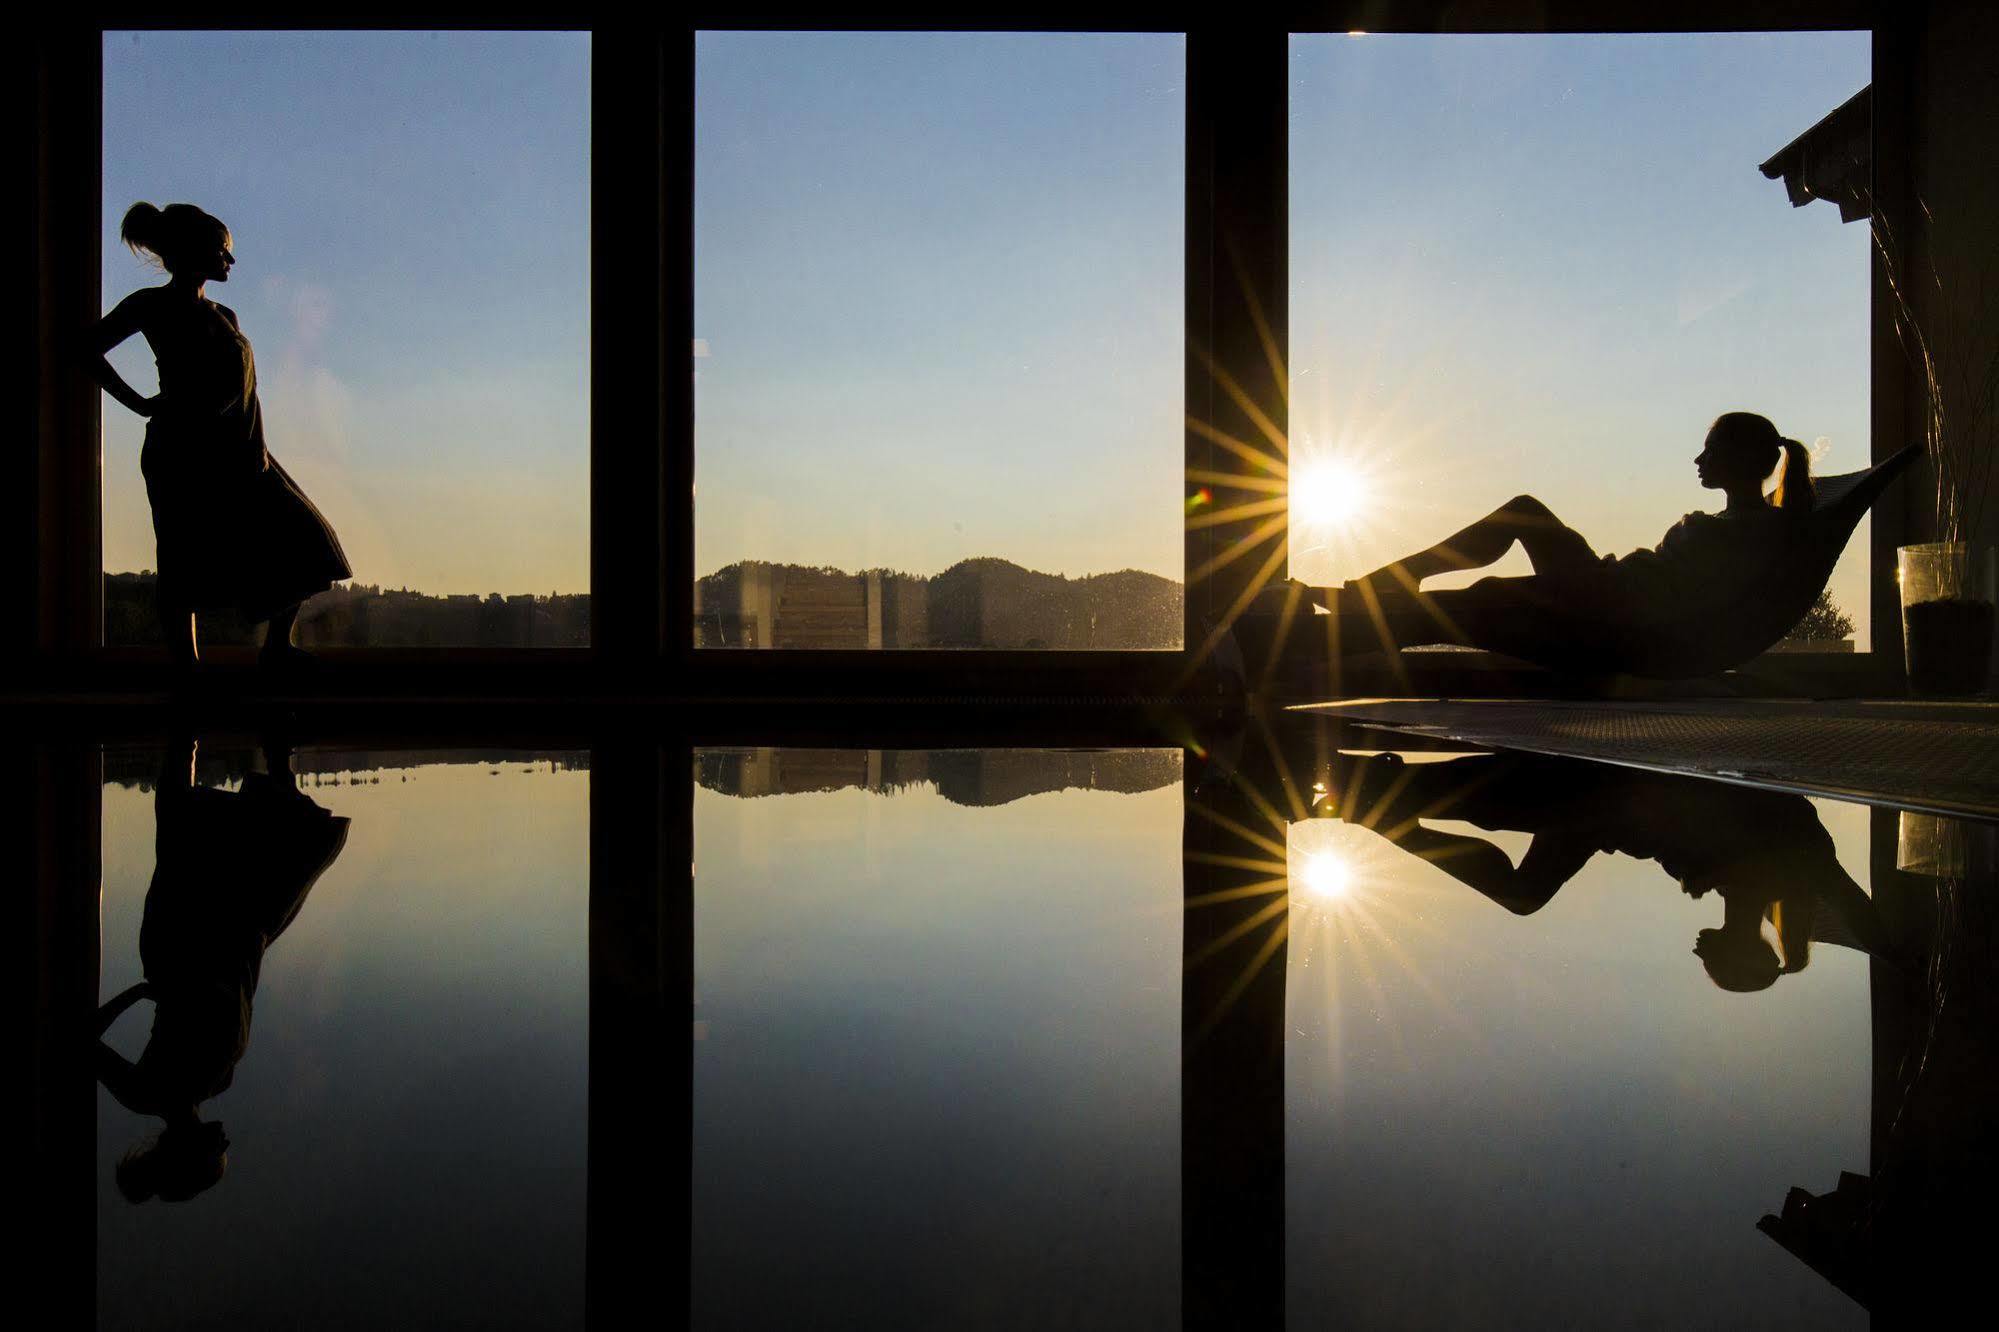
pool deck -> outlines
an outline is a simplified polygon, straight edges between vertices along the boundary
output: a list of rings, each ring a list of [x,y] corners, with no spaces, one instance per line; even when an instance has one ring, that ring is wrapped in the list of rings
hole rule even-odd
[[[1402,734],[1484,747],[1577,758],[1905,809],[1999,821],[1999,702],[1725,699],[1646,702],[1594,702],[1377,698],[1297,705],[1294,710]]]

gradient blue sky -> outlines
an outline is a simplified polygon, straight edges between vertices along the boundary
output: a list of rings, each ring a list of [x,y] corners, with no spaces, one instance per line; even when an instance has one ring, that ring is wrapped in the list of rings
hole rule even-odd
[[[144,32],[106,34],[103,283],[107,308],[135,287],[164,279],[116,242],[122,212],[134,200],[197,202],[232,226],[239,263],[230,281],[209,293],[235,309],[257,352],[270,447],[337,526],[359,581],[445,592],[582,592],[588,587],[589,35],[577,33],[285,33]],[[143,424],[106,400],[104,567],[113,570],[153,567],[152,532],[136,458]],[[149,393],[154,369],[143,339],[132,339],[113,362]]]
[[[1178,578],[1181,571],[1184,39],[1177,34],[703,33],[697,40],[696,318],[697,432],[696,570],[704,573],[744,557],[934,573],[965,556],[992,555],[1071,575],[1135,567]]]

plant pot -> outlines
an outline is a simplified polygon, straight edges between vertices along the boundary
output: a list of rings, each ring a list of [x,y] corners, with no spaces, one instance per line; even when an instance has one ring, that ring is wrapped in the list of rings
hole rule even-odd
[[[1899,812],[1896,868],[1901,871],[1935,877],[1963,875],[1967,862],[1967,823],[1958,819],[1903,810]]]
[[[1995,620],[1995,602],[1999,600],[1999,573],[1992,548],[1958,543],[1933,543],[1899,548],[1898,567],[1909,691],[1919,696],[1963,696],[1983,693],[1990,682]]]

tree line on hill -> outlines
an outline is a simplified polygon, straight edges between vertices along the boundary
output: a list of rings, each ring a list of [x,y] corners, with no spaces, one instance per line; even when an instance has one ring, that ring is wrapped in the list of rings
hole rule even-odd
[[[356,583],[340,585],[309,600],[301,610],[297,636],[303,646],[446,647],[587,647],[590,641],[590,598],[588,594],[432,595],[416,591]],[[154,645],[162,642],[158,621],[155,574],[148,572],[107,574],[104,579],[105,643],[112,645]],[[254,626],[231,611],[200,616],[201,640],[204,644],[247,644],[254,641]]]
[[[697,580],[694,637],[697,646],[1170,650],[1181,646],[1184,593],[1180,582],[1135,569],[1078,578],[1037,572],[995,557],[962,560],[933,577],[882,569],[850,573],[836,568],[740,561]],[[299,639],[306,647],[588,647],[592,613],[589,594],[443,595],[356,583],[338,586],[308,601],[299,618]],[[103,580],[105,643],[116,646],[160,645],[154,573],[108,573]],[[1786,646],[1830,647],[1850,638],[1856,626],[1824,591],[1786,640]],[[231,612],[202,615],[204,644],[249,644],[255,628]]]

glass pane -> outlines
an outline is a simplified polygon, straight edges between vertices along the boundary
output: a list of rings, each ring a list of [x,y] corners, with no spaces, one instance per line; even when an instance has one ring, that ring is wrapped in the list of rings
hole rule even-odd
[[[1870,81],[1868,33],[1658,35],[1294,35],[1291,45],[1292,576],[1333,586],[1434,544],[1518,494],[1537,496],[1604,555],[1652,546],[1688,510],[1720,510],[1721,494],[1699,489],[1693,464],[1708,426],[1723,411],[1755,411],[1816,452],[1815,472],[1855,471],[1869,464],[1869,231],[1827,203],[1796,209],[1758,166]],[[1868,640],[1867,533],[1863,525],[1835,570],[1829,594],[1862,651]],[[1531,571],[1518,548],[1495,567],[1436,578],[1430,588]]]
[[[588,643],[589,34],[457,32],[107,32],[104,43],[103,289],[106,308],[168,276],[120,244],[120,223],[134,202],[194,204],[229,227],[237,263],[227,282],[208,282],[205,297],[228,307],[256,353],[257,388],[267,449],[335,532],[351,574],[305,603],[298,638],[306,646],[580,646]],[[156,569],[203,607],[203,642],[243,641],[267,601],[328,582],[319,525],[298,535],[299,506],[262,484],[203,472],[203,459],[251,433],[240,404],[195,427],[158,415],[150,424],[107,398],[104,415],[104,564],[108,644],[159,642]],[[191,303],[152,324],[181,386],[237,353],[207,308]],[[144,334],[122,343],[110,360],[140,395],[157,391],[155,352]],[[152,498],[140,466],[147,431],[156,432]],[[270,570],[285,570],[282,593],[261,585]],[[163,499],[169,551],[155,550]]]
[[[1180,751],[1091,752],[738,749],[696,751],[692,1326],[1175,1327],[1180,1306]]]
[[[589,763],[581,752],[459,751],[295,754],[202,744],[200,750],[107,752],[103,793],[100,1003],[148,986],[108,1027],[96,1095],[96,1313],[103,1326],[582,1326],[584,1284],[588,1066]]]
[[[1179,34],[704,33],[697,38],[695,383],[697,404],[696,645],[829,648],[1178,648],[1181,636],[1183,393],[1184,40]]]

